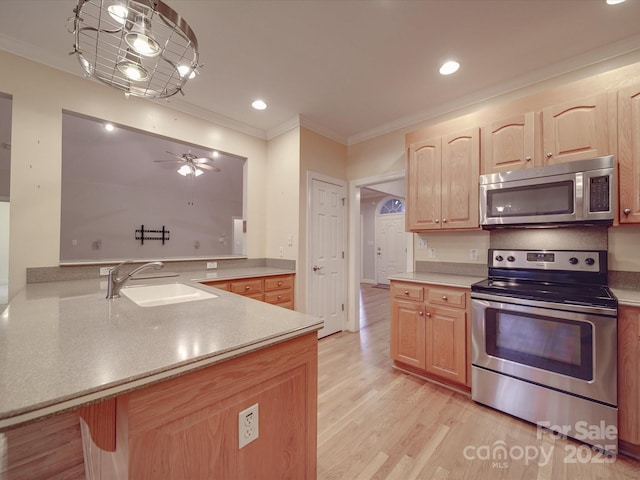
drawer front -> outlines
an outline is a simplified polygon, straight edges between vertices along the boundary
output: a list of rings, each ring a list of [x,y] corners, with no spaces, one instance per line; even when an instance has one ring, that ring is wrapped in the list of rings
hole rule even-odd
[[[427,300],[430,304],[443,305],[459,308],[466,308],[466,292],[462,290],[443,289],[433,288],[428,288]]]
[[[292,302],[293,298],[292,297],[292,289],[286,289],[286,290],[267,292],[265,292],[264,301],[268,303],[275,304],[279,304],[288,302]]]
[[[245,280],[231,282],[231,287],[230,291],[234,293],[245,295],[249,295],[258,293],[262,293],[263,289],[262,287],[263,283],[263,279],[251,279]]]
[[[424,301],[424,289],[421,284],[405,283],[391,282],[391,294],[394,298],[399,299],[407,299],[419,301]]]
[[[230,291],[230,286],[229,282],[201,282],[205,285],[213,287],[219,289],[227,291]]]
[[[264,302],[264,294],[260,292],[260,293],[243,294],[245,295],[243,296]]]
[[[265,292],[273,290],[285,289],[289,289],[293,287],[293,278],[290,274],[285,276],[265,277],[264,282],[264,288]]]

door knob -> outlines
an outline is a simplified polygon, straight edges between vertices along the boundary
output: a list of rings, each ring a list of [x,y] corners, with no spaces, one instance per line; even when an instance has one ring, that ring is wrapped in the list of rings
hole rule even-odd
[[[319,271],[324,267],[320,266],[320,267],[314,265],[313,267],[313,271],[315,272]]]

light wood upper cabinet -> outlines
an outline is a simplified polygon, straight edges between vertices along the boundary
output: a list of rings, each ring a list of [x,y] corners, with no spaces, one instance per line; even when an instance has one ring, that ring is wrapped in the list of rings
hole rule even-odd
[[[406,205],[407,213],[407,229],[412,231],[439,228],[439,221],[441,209],[441,138],[436,138],[423,141],[410,145],[408,153],[407,197],[408,201]]]
[[[497,173],[528,168],[542,164],[540,133],[540,115],[537,111],[515,116],[503,120],[496,121],[482,128],[482,166],[481,170],[483,174]]]
[[[474,228],[478,228],[479,128],[473,128],[465,131],[443,137],[417,142],[409,145],[408,152],[407,201],[407,229],[411,231],[420,231],[424,230]]]
[[[620,90],[618,94],[618,133],[619,137],[618,148],[619,182],[619,205],[620,211],[619,218],[620,224],[640,223],[640,83]]]
[[[549,165],[597,157],[615,153],[610,143],[608,94],[604,92],[599,94],[548,107],[543,109],[543,144],[544,164]]]

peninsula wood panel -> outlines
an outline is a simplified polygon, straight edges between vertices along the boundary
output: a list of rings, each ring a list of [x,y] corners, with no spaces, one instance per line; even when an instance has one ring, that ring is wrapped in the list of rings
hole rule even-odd
[[[619,222],[623,224],[640,223],[640,83],[620,90],[618,94],[618,129],[619,141],[618,146],[619,184]]]
[[[317,411],[317,333],[309,334],[135,391],[117,398],[117,445],[115,454],[95,456],[90,460],[105,464],[91,466],[88,471],[128,472],[128,478],[142,479],[229,478],[283,478],[316,479]],[[259,406],[259,438],[238,450],[238,413],[256,402]]]

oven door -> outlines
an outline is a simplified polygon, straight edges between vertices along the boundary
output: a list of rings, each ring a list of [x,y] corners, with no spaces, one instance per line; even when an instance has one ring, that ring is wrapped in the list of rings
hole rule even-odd
[[[593,308],[594,313],[589,312],[590,308],[585,306],[576,307],[577,312],[553,308],[555,306],[567,309],[565,305],[488,295],[484,299],[472,298],[472,364],[476,366],[523,380],[602,402],[613,406],[617,406],[617,311]]]

